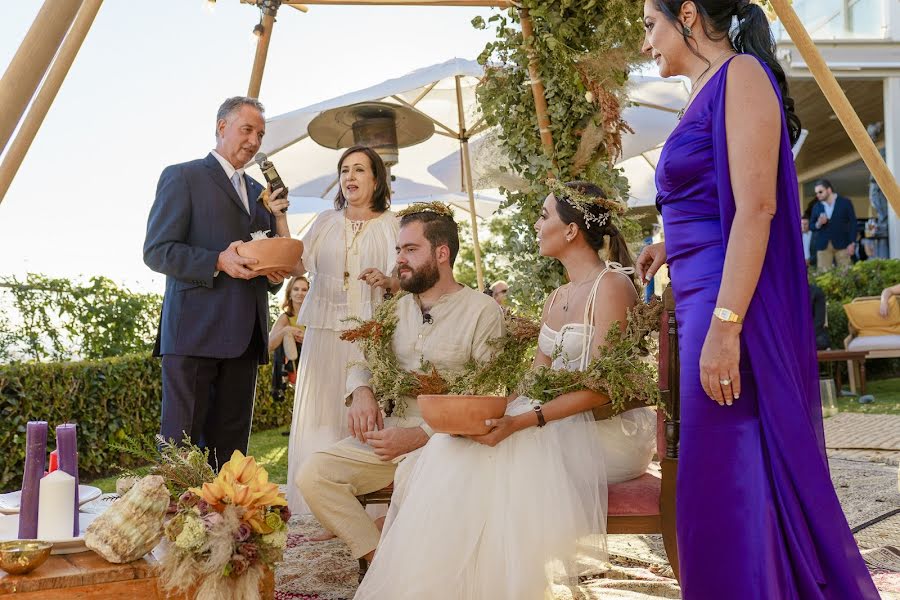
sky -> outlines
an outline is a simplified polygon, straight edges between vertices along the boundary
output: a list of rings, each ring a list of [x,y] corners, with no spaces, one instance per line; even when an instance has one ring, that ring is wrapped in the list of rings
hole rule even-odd
[[[235,0],[219,0],[211,9],[206,0],[106,0],[14,181],[0,205],[0,277],[32,272],[81,280],[101,274],[132,290],[162,292],[165,279],[142,264],[142,244],[159,174],[166,165],[204,157],[214,146],[215,111],[225,97],[246,94],[256,43],[251,31],[259,18],[258,9]],[[310,6],[308,14],[282,6],[274,29],[260,95],[270,117],[456,57],[474,59],[493,37],[493,31],[476,31],[469,23],[475,15],[488,16],[496,9],[395,7]],[[42,0],[3,1],[0,10],[0,68],[5,71],[43,3]]]

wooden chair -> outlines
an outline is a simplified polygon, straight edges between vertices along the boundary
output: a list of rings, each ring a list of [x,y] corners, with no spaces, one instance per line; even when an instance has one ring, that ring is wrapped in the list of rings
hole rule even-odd
[[[385,504],[390,505],[394,488],[393,483],[384,488],[368,494],[357,496],[357,499],[364,509],[368,504]],[[369,566],[367,561],[361,557],[358,559],[359,567],[359,582],[361,583]]]
[[[675,486],[677,471],[680,408],[679,395],[679,367],[677,333],[673,298],[670,287],[663,294],[664,311],[661,317],[659,360],[659,383],[661,396],[665,410],[659,410],[657,420],[657,453],[660,459],[661,477],[649,472],[636,479],[609,486],[609,505],[607,527],[607,534],[646,534],[661,533],[669,562],[677,579],[679,571],[675,523]],[[390,504],[393,489],[392,484],[384,489],[356,497],[363,507],[369,504]],[[366,561],[360,557],[360,582],[368,567]]]
[[[657,420],[657,451],[661,467],[661,478],[649,472],[636,479],[609,486],[609,502],[607,526],[607,534],[644,534],[661,533],[668,559],[676,578],[680,577],[679,570],[675,522],[675,489],[677,470],[680,415],[678,343],[673,299],[670,287],[663,294],[664,310],[661,318],[659,358],[659,383],[661,397],[665,410],[659,410]]]

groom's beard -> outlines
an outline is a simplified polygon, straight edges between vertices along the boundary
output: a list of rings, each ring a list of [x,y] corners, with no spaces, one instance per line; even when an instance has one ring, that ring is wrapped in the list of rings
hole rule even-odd
[[[422,294],[434,286],[439,280],[438,262],[434,259],[430,262],[415,270],[409,265],[404,266],[401,270],[408,270],[409,274],[405,277],[400,277],[400,287],[405,291],[416,294]]]

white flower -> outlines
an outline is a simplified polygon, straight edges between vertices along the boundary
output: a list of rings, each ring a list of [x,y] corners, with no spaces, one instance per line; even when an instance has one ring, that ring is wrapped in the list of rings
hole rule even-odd
[[[262,230],[251,233],[251,239],[253,240],[266,239],[268,235],[265,235],[271,231],[269,230],[265,230],[263,231]]]
[[[184,519],[182,531],[180,532],[175,541],[176,546],[186,551],[193,552],[200,549],[206,540],[206,531],[204,526],[198,518],[192,517],[188,517]]]
[[[594,96],[592,92],[588,90],[585,94],[585,100],[589,103],[593,103],[594,101]]]
[[[268,545],[278,548],[283,548],[286,546],[287,538],[287,532],[286,528],[282,528],[282,529],[271,532],[273,533],[266,534],[261,537],[262,542]]]

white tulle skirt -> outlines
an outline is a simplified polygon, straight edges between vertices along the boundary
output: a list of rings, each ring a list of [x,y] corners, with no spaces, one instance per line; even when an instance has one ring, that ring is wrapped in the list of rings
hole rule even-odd
[[[603,572],[607,561],[605,529],[607,508],[606,470],[601,435],[589,411],[513,434],[493,448],[459,437],[437,434],[430,439],[401,489],[396,490],[384,533],[374,560],[355,597],[359,599],[399,600],[404,599],[527,600],[549,598],[551,584],[576,584],[579,576]],[[509,404],[506,414],[520,414],[531,410],[531,400],[521,396]]]

